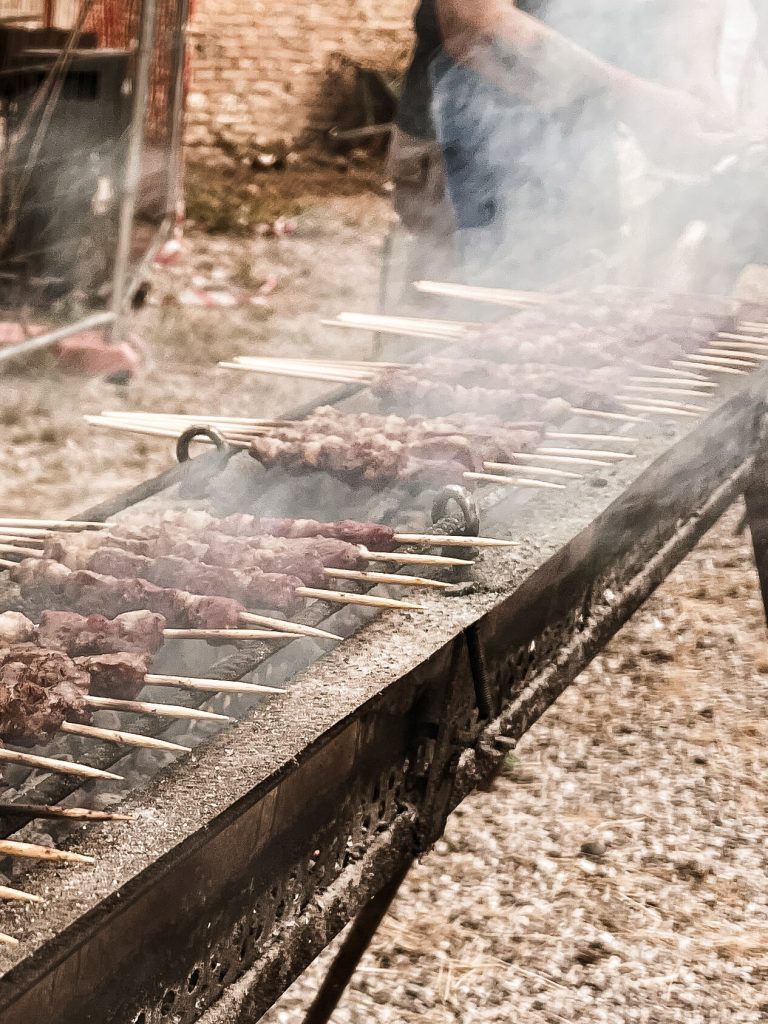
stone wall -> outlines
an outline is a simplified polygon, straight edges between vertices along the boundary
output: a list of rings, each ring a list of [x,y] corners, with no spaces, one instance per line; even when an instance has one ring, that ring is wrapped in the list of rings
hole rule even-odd
[[[348,60],[385,71],[404,67],[412,42],[411,18],[416,0],[208,0],[196,0],[190,30],[191,76],[187,107],[186,140],[189,147],[203,154],[222,142],[239,146],[262,145],[278,140],[293,141],[308,130],[324,130],[333,123],[350,76],[343,73]]]

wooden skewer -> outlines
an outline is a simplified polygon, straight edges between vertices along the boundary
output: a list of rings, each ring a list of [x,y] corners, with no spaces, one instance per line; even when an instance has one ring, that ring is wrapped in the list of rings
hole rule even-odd
[[[279,641],[296,639],[306,635],[301,633],[265,629],[261,630],[235,629],[220,629],[190,628],[188,629],[167,629],[162,632],[166,639],[185,639],[216,640],[230,638],[242,641],[271,640]]]
[[[708,360],[700,359],[695,359],[688,357],[685,361],[681,360],[672,360],[673,365],[679,367],[686,367],[693,366],[700,369],[704,369],[711,373],[720,373],[734,375],[746,375],[749,371],[742,369],[737,369],[731,366],[717,365]]]
[[[420,544],[445,547],[500,548],[513,547],[519,545],[516,541],[492,538],[451,535],[421,534],[395,534],[394,541],[401,544],[412,545]]]
[[[405,564],[443,566],[470,566],[474,564],[474,560],[448,556],[442,556],[420,553],[411,553],[399,551],[387,552],[371,552],[366,550],[364,557],[371,562],[395,562]]]
[[[738,326],[749,330],[753,330],[757,333],[741,334],[742,333],[719,332],[716,337],[729,340],[751,342],[762,345],[768,344],[768,337],[765,336],[768,332],[766,325],[751,325],[747,322],[742,322]]]
[[[76,530],[96,528],[104,528],[105,524],[100,522],[73,520],[18,518],[14,517],[0,517],[0,523],[4,525],[18,526],[45,527],[60,530],[72,529]]]
[[[110,811],[95,810],[86,808],[16,803],[0,803],[0,816],[48,819],[60,819],[97,822],[106,821],[134,821],[135,817],[131,815]]]
[[[724,366],[727,367],[744,368],[749,371],[753,368],[750,362],[744,359],[737,359],[706,355],[701,352],[697,352],[686,358],[695,364],[700,363]]]
[[[709,382],[707,377],[695,373],[690,367],[689,363],[679,363],[669,367],[665,366],[660,367],[646,364],[639,364],[639,369],[655,374],[663,375],[690,380],[694,379],[705,383]]]
[[[508,486],[518,486],[518,481],[515,477],[509,476],[503,476],[489,473],[471,472],[465,472],[463,475],[465,479],[483,482],[502,483]],[[563,489],[565,485],[551,485]],[[516,469],[520,467],[509,466],[510,470]]]
[[[240,621],[254,625],[281,630],[288,626],[291,632],[301,636],[340,641],[344,638],[333,633],[311,626],[270,617],[250,612],[240,613]],[[240,631],[220,630],[221,634],[236,633]]]
[[[368,382],[376,378],[382,371],[378,368],[378,364],[370,364],[366,367],[347,365],[324,360],[279,359],[271,358],[237,357],[231,365],[242,368],[246,367],[253,370],[264,370],[268,372],[274,370],[290,372],[295,371],[308,372],[322,374],[347,376],[353,381]],[[225,363],[220,365],[229,365]]]
[[[295,591],[300,596],[346,605],[357,605],[387,609],[412,610],[425,610],[423,606],[413,603],[387,598],[306,587],[297,587]]]
[[[198,691],[228,693],[249,694],[272,694],[285,695],[286,689],[264,684],[258,684],[246,682],[198,678],[194,680],[194,687],[190,686],[189,677],[169,675],[148,674],[144,677],[147,684],[184,689],[193,688]]]
[[[365,383],[371,378],[360,378],[349,373],[343,374],[339,372],[335,373],[298,367],[294,368],[271,366],[256,366],[245,363],[222,361],[216,365],[220,368],[231,369],[261,374],[312,380],[333,383],[342,383],[346,384]]]
[[[92,417],[100,425],[133,431],[138,433],[149,430],[158,432],[156,436],[167,436],[176,437],[192,425],[215,427],[228,441],[249,444],[254,437],[264,434],[275,428],[290,424],[277,421],[268,427],[264,425],[236,426],[218,421],[214,415],[198,416],[192,421],[168,418],[161,414],[145,413],[138,417],[125,417],[121,415]],[[201,443],[208,443],[211,439],[201,436]]]
[[[569,433],[546,431],[545,439],[577,440],[594,441],[629,444],[638,444],[639,438],[631,436],[612,434],[586,433]]]
[[[768,323],[758,322],[746,320],[740,320],[737,326],[764,333],[768,333]]]
[[[539,475],[572,480],[583,479],[583,474],[561,469],[542,467],[536,467],[525,465],[525,472],[529,474],[533,473]],[[484,470],[492,471],[507,464],[488,462],[484,462],[483,465]],[[518,465],[517,470],[521,469]]]
[[[640,395],[663,395],[695,397],[701,399],[712,397],[708,394],[696,390],[683,388],[665,387],[656,387],[640,385],[628,385],[624,386],[624,392]]]
[[[159,413],[143,411],[124,411],[102,410],[100,415],[109,418],[139,420],[148,419],[173,422],[181,422],[195,424],[200,420],[200,414],[181,414]],[[285,420],[270,420],[258,418],[240,417],[231,417],[223,415],[204,416],[205,423],[213,420],[218,423],[226,423],[234,426],[280,426]]]
[[[61,727],[61,732],[72,735],[80,736],[132,747],[187,753],[192,748],[149,736],[144,736],[123,731],[107,729],[74,723],[64,722]]]
[[[711,356],[736,357],[739,362],[743,361],[759,363],[768,359],[768,353],[754,351],[735,350],[728,348],[723,348],[708,346],[700,350],[700,354]]]
[[[698,414],[679,409],[673,409],[626,403],[626,407],[637,411],[641,411],[647,414],[651,414],[671,416],[698,418]]]
[[[44,548],[48,539],[20,535],[4,534],[0,536],[0,542],[17,546],[25,546],[40,549]]]
[[[91,779],[110,780],[117,780],[122,781],[122,776],[83,764],[30,754],[4,748],[0,748],[0,762],[22,765]]]
[[[535,486],[541,489],[565,489],[565,485],[552,482],[542,481],[533,481],[525,478],[513,477],[505,478],[505,483],[516,486],[527,488]],[[472,472],[463,472],[463,479],[482,481],[489,479],[489,474]],[[521,467],[512,467],[519,470]]]
[[[374,325],[364,323],[352,322],[339,318],[320,320],[323,326],[368,332],[373,331],[384,334],[389,334],[404,337],[418,338],[424,340],[447,341],[458,341],[464,339],[464,334],[455,334],[444,330],[422,329],[386,323],[381,323]]]
[[[0,526],[0,537],[31,538],[45,538],[55,536],[56,531],[48,529],[22,527],[4,526]]]
[[[0,932],[0,944],[11,946],[15,946],[19,945],[19,940],[10,935]]]
[[[6,543],[0,543],[0,551],[22,555],[28,557],[39,557],[42,552],[38,549]]]
[[[85,704],[99,710],[110,710],[144,714],[156,717],[164,717],[205,721],[218,721],[231,722],[235,720],[229,716],[183,706],[132,700],[124,700],[87,695],[84,699]]]
[[[32,903],[43,903],[44,901],[42,897],[20,890],[10,887],[4,885],[0,885],[0,899]]]
[[[593,466],[606,466],[611,464],[601,459],[567,456],[559,456],[548,454],[517,453],[514,457],[515,461],[514,465],[518,465],[518,463],[525,463],[530,460],[553,462],[559,464]],[[527,465],[521,465],[517,467],[527,470]]]
[[[5,559],[0,559],[0,567],[7,569],[12,569],[18,567],[18,562],[16,561]]]
[[[96,416],[85,416],[84,420],[91,425],[104,427],[109,429],[143,435],[170,438],[177,438],[180,431],[171,429],[133,424],[127,421],[113,420]],[[246,448],[250,445],[249,441],[225,435],[227,442],[236,447]],[[215,443],[210,439],[202,435],[198,440],[202,443]],[[204,424],[205,420],[201,418],[200,423]]]
[[[364,324],[375,326],[380,323],[389,323],[399,326],[403,325],[419,329],[448,330],[460,335],[478,325],[473,322],[417,317],[385,315],[354,312],[341,312],[336,318],[342,322]]]
[[[555,302],[558,297],[544,293],[529,291],[520,291],[498,288],[464,285],[445,282],[423,281],[415,281],[414,288],[418,291],[429,294],[505,306],[532,305],[547,305]]]
[[[323,573],[330,578],[337,578],[378,584],[402,586],[421,587],[435,589],[444,589],[450,587],[451,583],[426,578],[403,575],[395,573],[386,573],[371,571],[367,572],[356,570],[326,568]]]
[[[95,858],[67,851],[54,849],[36,844],[7,840],[0,840],[0,855],[29,859],[38,859],[52,862],[90,864],[96,863]]]
[[[632,454],[613,451],[572,448],[563,448],[545,445],[539,448],[536,453],[545,453],[568,456],[572,453],[574,456],[595,457],[612,461],[620,461],[624,459],[630,459],[636,457]]]
[[[718,382],[707,380],[701,380],[699,377],[691,378],[678,377],[673,381],[666,377],[652,377],[634,376],[628,378],[628,384],[658,384],[664,386],[674,383],[700,389],[717,389],[719,386]]]
[[[619,396],[620,400],[631,401],[641,401],[648,405],[662,408],[681,409],[699,414],[703,414],[709,411],[706,407],[684,402],[675,401],[667,399],[660,399],[640,397],[627,395],[628,396]]]
[[[610,412],[599,410],[592,410],[584,408],[570,407],[570,413],[574,415],[596,419],[601,419],[619,422],[640,423],[646,422],[642,417],[622,413]]]

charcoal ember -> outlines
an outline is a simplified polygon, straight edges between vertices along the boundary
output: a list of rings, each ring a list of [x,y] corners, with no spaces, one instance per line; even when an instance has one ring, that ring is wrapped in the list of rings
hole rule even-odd
[[[5,645],[32,642],[35,637],[35,625],[29,618],[18,612],[8,611],[0,614],[0,644]]]
[[[38,641],[41,646],[63,650],[72,656],[126,652],[156,652],[162,644],[165,620],[161,615],[147,611],[126,612],[111,619],[101,615],[82,616],[71,612],[46,610],[41,617],[37,633]]]
[[[119,699],[134,700],[145,685],[144,678],[150,667],[152,656],[148,653],[128,653],[124,652],[74,658],[75,664],[86,672],[90,678],[90,691],[92,695]]]

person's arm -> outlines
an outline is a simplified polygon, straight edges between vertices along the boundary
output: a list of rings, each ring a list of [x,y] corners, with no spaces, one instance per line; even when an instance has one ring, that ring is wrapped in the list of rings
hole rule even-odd
[[[667,57],[668,74],[664,79],[665,84],[685,91],[704,100],[723,104],[723,92],[719,77],[720,50],[726,13],[726,0],[669,0],[669,13],[665,21],[666,38],[662,39],[663,51]],[[680,40],[685,40],[685,46],[680,45]]]
[[[514,94],[519,94],[531,80],[526,76],[511,75],[488,44],[494,42],[523,63],[527,72],[532,72],[545,89],[563,97],[569,89],[576,94],[609,92],[617,104],[620,117],[640,135],[657,126],[652,122],[660,117],[666,130],[672,117],[687,132],[700,128],[717,131],[728,130],[720,111],[710,112],[706,106],[687,94],[646,80],[602,60],[535,18],[521,11],[507,0],[437,0],[437,9],[446,50],[457,62],[470,64]]]

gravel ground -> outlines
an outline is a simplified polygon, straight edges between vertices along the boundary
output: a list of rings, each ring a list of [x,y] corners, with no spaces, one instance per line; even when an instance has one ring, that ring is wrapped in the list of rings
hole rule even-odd
[[[753,1024],[768,1020],[768,799],[765,788],[768,728],[764,712],[768,670],[763,613],[747,541],[734,537],[735,514],[728,516],[521,743],[493,788],[466,801],[451,818],[445,837],[411,873],[334,1018],[335,1024],[399,1024],[405,1022],[504,1024],[613,1024],[635,1021],[645,1024]],[[316,989],[328,952],[263,1020],[269,1024],[294,1024]]]
[[[564,1021],[717,1024],[768,1021],[768,799],[763,784],[768,754],[764,699],[768,670],[764,623],[747,544],[733,537],[734,517],[718,528],[522,743],[493,788],[467,801],[452,818],[446,836],[412,873],[334,1021],[383,1024],[416,1021],[545,1024]],[[296,235],[284,238],[214,238],[192,233],[189,253],[179,265],[156,273],[151,304],[134,324],[148,345],[146,366],[128,388],[62,377],[45,361],[0,381],[2,513],[38,515],[69,514],[166,468],[171,460],[166,442],[89,430],[80,415],[109,407],[185,412],[208,410],[238,415],[244,404],[271,416],[324,390],[298,381],[248,379],[212,368],[216,361],[240,353],[367,352],[361,336],[334,336],[318,326],[319,319],[343,309],[373,309],[378,282],[379,249],[389,216],[387,200],[365,187],[358,195],[318,196],[298,214]],[[208,311],[179,305],[178,295],[200,277],[216,285],[255,289],[271,281],[261,305]],[[271,1024],[299,1021],[327,956],[292,988],[266,1019]]]
[[[369,336],[323,328],[319,321],[344,309],[374,310],[378,293],[381,244],[391,215],[391,204],[380,194],[372,191],[365,178],[358,194],[305,196],[303,211],[295,217],[295,233],[285,237],[229,237],[190,232],[179,264],[154,271],[149,305],[134,318],[131,329],[144,348],[145,362],[128,387],[116,387],[103,381],[61,376],[49,355],[12,373],[0,372],[1,479],[0,514],[44,516],[73,514],[170,467],[174,460],[170,442],[147,437],[108,433],[85,425],[81,416],[109,409],[275,416],[309,399],[320,398],[328,385],[280,378],[264,378],[216,368],[216,362],[242,354],[277,355],[322,354],[364,359],[370,352]],[[258,304],[208,309],[180,304],[185,289],[205,287],[254,295]]]

